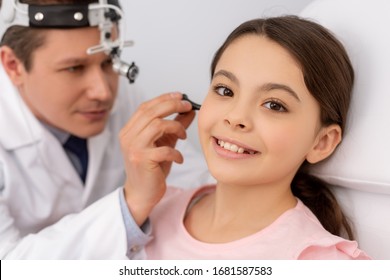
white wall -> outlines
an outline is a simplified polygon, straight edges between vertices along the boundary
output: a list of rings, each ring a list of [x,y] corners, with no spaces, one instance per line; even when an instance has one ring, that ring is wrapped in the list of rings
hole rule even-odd
[[[127,61],[135,61],[141,70],[136,83],[150,97],[171,91],[182,91],[186,93],[195,101],[201,103],[207,91],[209,83],[209,67],[213,54],[231,31],[238,25],[247,20],[258,17],[285,14],[298,14],[311,0],[195,0],[191,1],[185,0],[121,0],[126,16],[126,30],[127,38],[135,41],[135,45],[123,51],[123,58]],[[196,124],[191,126],[190,131],[191,138],[197,145]]]

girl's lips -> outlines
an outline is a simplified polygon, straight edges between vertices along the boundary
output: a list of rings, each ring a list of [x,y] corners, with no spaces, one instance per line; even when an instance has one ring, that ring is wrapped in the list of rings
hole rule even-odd
[[[236,141],[224,138],[219,138],[213,137],[212,141],[213,147],[217,154],[223,157],[235,159],[240,159],[252,157],[257,155],[261,153],[260,152],[253,149]]]

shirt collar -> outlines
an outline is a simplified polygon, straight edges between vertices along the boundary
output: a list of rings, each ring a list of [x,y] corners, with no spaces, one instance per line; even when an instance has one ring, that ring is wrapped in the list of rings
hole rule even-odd
[[[64,131],[60,129],[48,124],[44,122],[40,121],[42,125],[52,133],[59,141],[63,146],[70,136],[70,133]]]

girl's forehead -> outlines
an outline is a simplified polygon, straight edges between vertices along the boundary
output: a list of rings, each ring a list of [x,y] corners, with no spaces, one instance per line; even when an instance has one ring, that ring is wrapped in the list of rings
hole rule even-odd
[[[244,35],[232,41],[226,48],[222,54],[220,59],[217,64],[224,63],[228,61],[240,61],[255,65],[261,66],[268,63],[271,64],[289,64],[301,72],[301,65],[293,55],[285,48],[278,43],[265,36],[250,34],[248,35]]]
[[[297,61],[286,49],[275,42],[263,36],[253,35],[246,35],[235,40],[225,49],[216,65],[215,73],[221,70],[226,70],[233,73],[239,74],[242,73],[242,77],[247,76],[253,76],[253,79],[260,79],[261,77],[269,79],[285,79],[288,81],[296,80],[303,83],[303,73],[300,65]]]

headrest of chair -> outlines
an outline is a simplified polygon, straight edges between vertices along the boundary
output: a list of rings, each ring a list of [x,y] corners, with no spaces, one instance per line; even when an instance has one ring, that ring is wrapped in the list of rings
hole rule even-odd
[[[344,139],[332,157],[315,168],[312,172],[332,184],[371,192],[390,193],[390,34],[389,30],[390,22],[390,0],[364,0],[360,1],[352,0],[317,0],[307,6],[299,16],[313,20],[321,24],[333,32],[345,46],[349,54],[353,64],[356,76],[352,100]]]

